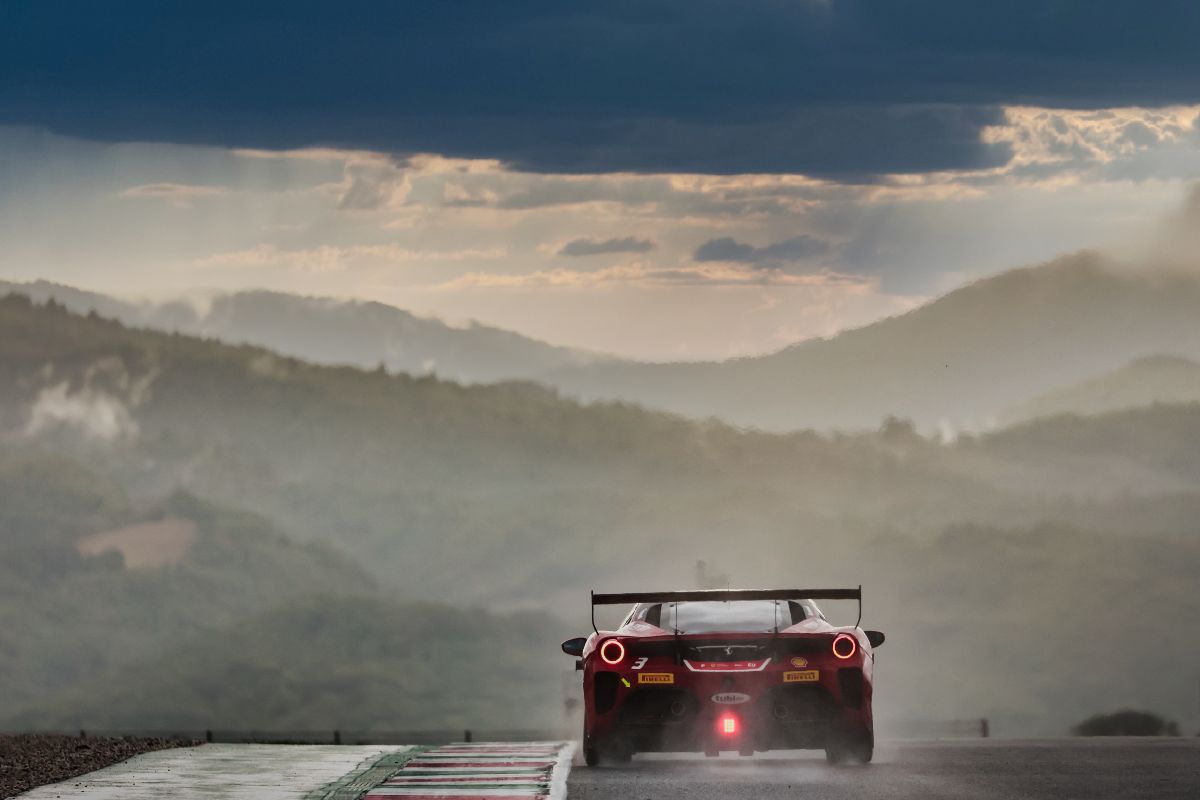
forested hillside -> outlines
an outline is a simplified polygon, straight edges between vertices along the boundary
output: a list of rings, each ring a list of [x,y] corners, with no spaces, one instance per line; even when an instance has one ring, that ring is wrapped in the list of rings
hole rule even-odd
[[[526,379],[556,388],[571,398],[635,403],[700,419],[715,417],[731,424],[776,431],[873,429],[890,415],[912,420],[922,432],[976,432],[1057,413],[1101,413],[1144,404],[1200,401],[1200,275],[1196,271],[1124,264],[1094,252],[1082,252],[1039,265],[1005,272],[959,288],[905,314],[822,339],[809,339],[768,355],[717,362],[645,363],[558,347],[480,324],[458,328],[383,304],[255,291],[218,295],[199,301],[132,302],[45,282],[0,285],[0,290],[26,294],[41,302],[52,299],[79,313],[95,312],[131,325],[261,346],[317,364],[358,366],[473,383]]]
[[[221,339],[227,342],[256,344],[284,354],[319,363],[372,368],[381,364],[392,371],[437,375],[447,379],[471,383],[536,377],[553,369],[614,359],[575,349],[552,345],[509,331],[472,322],[460,327],[381,303],[306,296],[266,291],[246,291],[153,302],[134,302],[44,281],[24,284],[0,281],[0,294],[22,293],[40,302],[53,300],[80,314],[95,312],[129,325]]]
[[[890,634],[881,662],[882,718],[999,715],[1000,731],[1049,733],[1116,701],[1141,706],[1180,704],[1194,688],[1183,671],[1150,687],[1122,680],[1137,668],[1140,648],[1112,650],[1110,630],[1136,628],[1166,659],[1195,663],[1197,642],[1182,632],[1200,611],[1193,584],[1200,562],[1198,466],[1191,444],[1200,425],[1200,405],[1163,406],[1086,418],[1065,416],[953,442],[929,438],[899,418],[863,434],[760,433],[620,404],[581,405],[531,383],[471,387],[384,371],[316,366],[254,348],[141,330],[11,296],[0,301],[0,429],[7,461],[2,542],[25,561],[15,571],[33,577],[48,569],[54,580],[8,581],[2,612],[32,621],[20,635],[1,627],[4,695],[11,720],[79,725],[190,722],[215,714],[212,725],[331,727],[347,716],[384,728],[496,724],[519,707],[533,719],[561,719],[559,674],[571,666],[554,643],[587,630],[587,590],[691,586],[697,559],[707,560],[739,585],[865,584],[868,622]],[[138,567],[96,544],[167,532],[193,536],[174,562]],[[544,693],[477,676],[467,642],[518,666]],[[214,704],[209,692],[222,669],[264,689]],[[429,666],[422,683],[402,682],[414,659]],[[1068,643],[1063,647],[1030,647],[1029,631]],[[405,685],[422,687],[437,703],[406,699]],[[93,607],[74,608],[72,598],[105,598]],[[1087,682],[1077,679],[1080,659],[1092,665]],[[852,610],[833,607],[829,614],[850,622]],[[429,646],[406,651],[401,639]]]
[[[446,603],[404,604],[389,601],[371,576],[325,546],[292,542],[257,515],[223,509],[179,491],[156,504],[132,500],[117,486],[67,459],[0,448],[0,728],[172,728],[196,730],[214,726],[316,730],[333,726],[371,728],[511,727],[514,703],[529,703],[528,726],[561,723],[560,705],[536,706],[543,682],[558,680],[557,660],[546,658],[556,644],[553,620],[531,617],[499,618],[477,609],[457,610]],[[165,556],[152,566],[132,566],[132,559],[149,551]],[[192,533],[182,550],[171,545],[180,529]],[[115,548],[88,554],[87,543],[101,540]],[[514,667],[497,674],[481,654]]]

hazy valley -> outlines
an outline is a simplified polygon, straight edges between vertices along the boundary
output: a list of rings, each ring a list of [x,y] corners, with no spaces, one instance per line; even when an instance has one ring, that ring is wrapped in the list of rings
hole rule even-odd
[[[587,590],[690,585],[701,557],[743,584],[864,583],[868,622],[890,634],[881,656],[881,720],[993,716],[1001,733],[1055,733],[1087,713],[1116,704],[1183,708],[1194,687],[1187,673],[1136,687],[1123,680],[1148,646],[1181,663],[1197,662],[1200,642],[1178,635],[1199,612],[1200,537],[1194,524],[1200,505],[1200,406],[1142,393],[1139,409],[1050,417],[951,441],[924,435],[903,419],[879,417],[863,432],[758,432],[619,403],[584,405],[531,382],[466,387],[432,377],[312,364],[256,348],[134,328],[16,296],[0,300],[0,442],[6,582],[0,643],[1,718],[27,725],[198,725],[331,727],[348,715],[368,726],[403,718],[410,727],[502,726],[522,707],[532,725],[562,722],[561,692],[535,705],[527,678],[555,688],[570,665],[556,643],[587,628]],[[1175,345],[1195,341],[1200,323],[1185,314],[1191,283],[1161,294]],[[138,566],[94,542],[151,542],[162,536],[158,566]],[[1016,346],[974,364],[999,386],[1022,359]],[[483,678],[472,652],[513,664],[513,677]],[[1107,630],[1141,624],[1140,641],[1114,651]],[[918,326],[928,341],[955,340],[921,318],[880,323]],[[1133,346],[1097,357],[1093,369],[1138,355]],[[258,684],[288,686],[284,704],[252,689]],[[1068,263],[1060,277],[1070,283],[1093,268]],[[1092,665],[1082,683],[1075,668],[1081,659]]]

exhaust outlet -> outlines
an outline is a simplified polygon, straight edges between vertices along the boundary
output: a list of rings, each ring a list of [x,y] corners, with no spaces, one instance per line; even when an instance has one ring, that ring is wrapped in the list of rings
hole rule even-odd
[[[672,716],[678,718],[684,716],[687,710],[686,704],[678,700],[674,700],[669,707],[669,711]]]
[[[779,720],[783,720],[789,717],[790,713],[788,707],[782,703],[776,703],[773,707],[773,713],[775,718]]]

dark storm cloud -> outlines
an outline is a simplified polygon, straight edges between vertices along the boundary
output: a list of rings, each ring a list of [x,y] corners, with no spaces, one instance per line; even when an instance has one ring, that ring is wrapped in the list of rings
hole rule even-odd
[[[557,253],[561,256],[587,256],[624,253],[646,253],[654,248],[654,244],[651,240],[638,239],[634,237],[614,238],[602,241],[583,238],[573,240],[564,245]]]
[[[281,148],[320,144],[405,153],[498,158],[529,170],[577,173],[617,171],[782,172],[851,176],[989,166],[1008,159],[1006,146],[981,143],[980,130],[1000,119],[999,105],[1009,103],[1086,107],[1200,101],[1200,6],[1180,0],[1159,3],[1020,0],[987,3],[956,0],[608,0],[596,3],[564,3],[559,0],[412,0],[408,2],[207,2],[14,0],[0,4],[0,122],[40,126],[83,137]]]
[[[727,237],[710,240],[700,245],[694,253],[693,260],[700,262],[730,262],[755,266],[776,267],[826,254],[830,251],[828,243],[821,239],[806,235],[801,235],[786,240],[760,247],[756,247]]]

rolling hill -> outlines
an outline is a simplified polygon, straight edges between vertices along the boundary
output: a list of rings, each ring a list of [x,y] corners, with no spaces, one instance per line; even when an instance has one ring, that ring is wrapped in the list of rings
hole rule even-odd
[[[1090,417],[1062,416],[946,444],[897,419],[864,434],[763,433],[617,403],[581,404],[531,382],[465,386],[429,377],[316,365],[257,348],[141,329],[17,296],[0,299],[0,440],[12,453],[45,452],[52,466],[14,468],[7,536],[31,551],[19,573],[37,575],[29,564],[68,565],[62,593],[36,582],[0,601],[7,623],[0,627],[0,679],[22,687],[21,720],[68,720],[76,707],[102,720],[117,719],[122,709],[107,700],[147,689],[137,720],[199,719],[215,673],[266,687],[253,703],[219,706],[241,724],[315,724],[332,716],[338,698],[360,683],[414,720],[441,719],[404,700],[391,671],[412,668],[381,624],[362,628],[380,647],[348,645],[323,628],[258,647],[273,623],[295,633],[315,616],[286,617],[285,609],[321,607],[323,595],[350,594],[385,618],[425,602],[504,615],[524,611],[540,615],[549,641],[587,631],[587,590],[690,585],[699,558],[743,585],[866,584],[869,622],[887,630],[897,657],[883,714],[959,716],[1019,706],[1018,733],[1063,728],[1113,699],[1155,708],[1194,689],[1182,673],[1144,693],[1119,679],[1136,668],[1139,650],[1112,653],[1106,633],[1112,586],[1121,591],[1120,625],[1144,619],[1144,634],[1181,663],[1194,663],[1196,641],[1178,635],[1195,617],[1194,567],[1200,548],[1194,522],[1200,468],[1190,447],[1200,429],[1200,405],[1166,405]],[[180,563],[134,570],[115,554],[84,555],[76,543],[119,535],[154,520],[192,520],[204,537],[204,514],[192,505],[245,509],[282,534],[245,537],[260,555],[242,554],[236,534],[220,534],[211,558],[192,548]],[[454,624],[444,645],[430,649],[431,691],[466,691],[473,706],[517,713],[504,682],[489,684],[451,670],[462,641],[477,635]],[[190,614],[204,615],[154,653],[129,646],[130,659],[91,675],[92,651],[142,637]],[[301,636],[344,654],[323,663],[347,681],[330,680],[315,662],[290,664]],[[1044,635],[1072,630],[1066,650],[1027,647],[1030,615]],[[50,612],[13,643],[7,627],[45,597]],[[948,672],[929,686],[921,654],[941,649]],[[1081,659],[1105,665],[1080,685],[1075,666]],[[68,603],[85,595],[101,600],[79,613]],[[195,597],[218,594],[213,615]],[[51,555],[29,544],[57,540]],[[347,567],[316,569],[322,557]],[[255,528],[224,521],[216,530]],[[835,620],[854,612],[830,607]]]
[[[327,546],[299,543],[284,537],[261,517],[216,506],[180,492],[152,502],[132,500],[115,482],[69,459],[0,444],[0,724],[26,705],[37,705],[66,688],[111,674],[200,633],[229,625],[241,618],[314,594],[372,592],[377,584],[369,574]],[[188,531],[186,542],[171,541],[170,559],[128,560],[130,540],[122,553],[115,540],[141,522],[138,545],[142,550],[180,530]],[[111,546],[82,547],[97,536],[107,537]]]
[[[126,324],[264,346],[282,354],[324,364],[349,365],[419,374],[434,374],[457,382],[475,383],[535,377],[553,369],[611,360],[588,352],[549,344],[511,332],[473,322],[462,328],[378,302],[348,301],[265,291],[246,291],[207,297],[201,302],[178,301],[132,303],[105,295],[41,281],[23,284],[0,281],[0,294],[16,292],[42,302],[51,298],[78,313],[96,312],[102,316],[120,320]]]
[[[536,585],[542,603],[602,567],[619,562],[630,545],[664,553],[696,538],[697,529],[738,529],[771,538],[783,527],[826,535],[847,510],[894,525],[927,529],[959,518],[955,510],[968,501],[983,509],[1001,502],[992,488],[951,472],[928,453],[906,462],[889,442],[803,433],[782,436],[747,432],[620,404],[580,405],[536,384],[512,383],[467,387],[431,378],[308,364],[259,349],[137,329],[15,296],[0,300],[0,432],[25,437],[78,460],[139,495],[161,495],[180,488],[224,504],[256,511],[301,538],[329,543],[350,554],[414,598],[434,597],[450,584],[460,600],[529,603],[529,586]],[[515,552],[530,554],[497,571],[494,560]],[[678,578],[691,576],[691,560],[673,560]]]
[[[672,364],[599,364],[561,368],[542,378],[571,396],[587,399],[620,399],[698,417],[716,416],[735,424],[775,430],[806,428],[864,429],[876,427],[888,414],[908,418],[927,431],[943,425],[955,430],[987,428],[1000,411],[1061,386],[1118,368],[1135,359],[1164,353],[1200,359],[1200,275],[1140,272],[1118,267],[1095,253],[1081,253],[1039,266],[1011,271],[965,286],[908,313],[826,339],[805,341],[769,356],[710,363]]]
[[[889,415],[912,419],[921,431],[975,431],[1024,419],[1056,407],[1064,411],[1115,410],[1121,403],[1170,402],[1194,398],[1194,383],[1172,359],[1200,359],[1200,274],[1130,269],[1094,253],[1081,253],[1038,266],[1014,270],[963,287],[910,312],[825,339],[807,340],[770,355],[719,362],[645,363],[605,357],[535,341],[510,332],[479,325],[457,328],[379,303],[314,298],[260,291],[215,296],[203,309],[191,303],[134,304],[54,284],[0,284],[0,290],[25,292],[40,301],[51,298],[82,314],[91,310],[129,324],[256,345],[311,362],[427,374],[463,383],[532,379],[577,399],[628,402],[698,418],[715,417],[735,425],[772,430],[875,428]],[[1098,385],[1086,383],[1140,359],[1151,359]],[[1090,404],[1083,394],[1106,395]],[[1114,381],[1138,387],[1118,390]]]
[[[1056,389],[1005,410],[998,415],[1000,425],[1010,425],[1041,417],[1065,414],[1099,414],[1161,403],[1172,404],[1200,402],[1200,363],[1183,357],[1158,355],[1140,358],[1116,370]]]
[[[555,658],[560,640],[542,617],[530,614],[503,616],[433,604],[400,604],[375,597],[317,597],[250,615],[225,628],[202,633],[119,671],[92,677],[13,719],[17,725],[64,730],[98,729],[202,730],[216,726],[238,730],[316,731],[343,730],[433,730],[550,728],[564,723],[564,692],[560,676],[572,666],[567,657]]]

